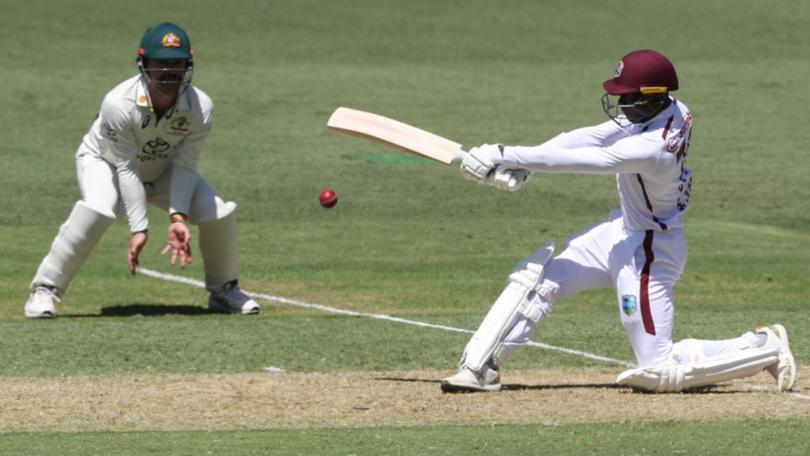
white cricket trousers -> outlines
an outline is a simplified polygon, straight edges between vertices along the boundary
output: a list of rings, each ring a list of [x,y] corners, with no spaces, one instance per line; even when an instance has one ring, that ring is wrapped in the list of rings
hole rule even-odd
[[[672,337],[675,319],[673,288],[684,269],[687,259],[687,243],[681,229],[665,231],[631,231],[624,228],[622,218],[618,216],[608,221],[596,224],[571,237],[564,251],[546,265],[544,278],[541,285],[542,294],[550,303],[585,290],[614,287],[615,301],[624,328],[636,357],[639,367],[650,367],[673,362],[680,364],[702,362],[759,346],[761,343],[753,333],[748,332],[737,338],[716,341],[687,339],[674,343]]]
[[[206,287],[210,290],[218,290],[226,283],[239,278],[238,253],[238,244],[234,211],[237,204],[230,202],[224,202],[201,176],[197,175],[197,179],[191,199],[188,214],[190,222],[199,225],[199,238],[198,243],[203,259]],[[117,181],[117,175],[114,167],[102,159],[88,155],[82,155],[77,158],[77,176],[84,202],[99,213],[116,214],[120,203]],[[165,210],[169,210],[171,185],[171,168],[168,168],[157,180],[145,184],[146,197],[149,203]]]
[[[645,231],[631,231],[624,228],[621,216],[611,220],[596,224],[571,237],[563,252],[546,265],[545,274],[541,288],[546,290],[546,297],[555,300],[587,290],[614,287],[616,294],[616,303],[623,325],[640,366],[645,367],[659,364],[670,358],[672,351],[672,336],[675,313],[674,309],[673,288],[685,266],[687,258],[687,243],[680,229],[663,232]]]
[[[114,167],[102,159],[89,155],[82,155],[77,158],[77,177],[83,199],[89,206],[102,213],[116,214],[120,203],[117,181],[118,177]],[[198,175],[188,214],[192,221],[204,221],[217,219],[218,208],[224,204],[222,200],[204,179]],[[145,189],[148,202],[164,210],[168,210],[170,202],[171,167],[153,182],[145,184]]]

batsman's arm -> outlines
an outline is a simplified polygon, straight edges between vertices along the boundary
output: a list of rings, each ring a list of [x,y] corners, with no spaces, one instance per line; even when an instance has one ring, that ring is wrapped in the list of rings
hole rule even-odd
[[[630,137],[605,147],[597,147],[563,148],[550,144],[531,147],[519,146],[508,146],[503,148],[502,155],[497,161],[507,166],[516,166],[538,172],[553,173],[597,174],[641,173],[647,172],[656,166],[661,155],[655,146],[651,147],[648,139],[641,137]]]

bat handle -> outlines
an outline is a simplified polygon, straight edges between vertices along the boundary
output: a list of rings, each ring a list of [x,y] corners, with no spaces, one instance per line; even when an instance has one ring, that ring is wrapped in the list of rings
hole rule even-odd
[[[463,160],[463,159],[467,154],[468,153],[461,148],[458,148],[454,153],[452,160],[452,162],[459,162]]]

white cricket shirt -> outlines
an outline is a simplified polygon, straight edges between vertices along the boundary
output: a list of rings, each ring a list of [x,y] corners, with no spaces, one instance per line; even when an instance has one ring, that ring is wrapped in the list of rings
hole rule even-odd
[[[561,134],[541,145],[532,147],[510,146],[504,148],[502,162],[541,172],[555,173],[616,174],[624,226],[629,230],[652,230],[661,231],[682,228],[684,223],[683,215],[687,207],[691,190],[692,173],[684,165],[689,146],[691,130],[691,114],[685,104],[673,99],[671,105],[652,119],[642,124],[632,124],[628,127],[623,127],[610,120],[601,124]]]
[[[143,186],[159,177],[172,165],[170,212],[179,212],[187,214],[196,179],[197,162],[213,122],[213,102],[205,93],[191,84],[179,95],[176,105],[159,119],[153,110],[146,83],[142,76],[138,75],[123,82],[106,94],[102,102],[100,111],[78,149],[76,155],[90,155],[103,159],[116,169],[121,199],[127,214],[130,227],[133,232],[147,229],[146,198]]]

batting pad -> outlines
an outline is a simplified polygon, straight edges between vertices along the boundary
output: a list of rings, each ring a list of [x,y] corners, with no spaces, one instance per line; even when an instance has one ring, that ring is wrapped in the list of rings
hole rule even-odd
[[[660,393],[669,392],[679,392],[685,389],[713,384],[754,375],[771,365],[778,363],[778,357],[779,349],[771,346],[741,351],[731,356],[713,360],[699,364],[680,364],[664,366],[632,369],[624,372],[617,377],[616,383],[645,391]]]
[[[52,244],[49,252],[40,265],[31,285],[32,289],[39,285],[46,285],[56,287],[64,293],[77,272],[108,227],[115,221],[114,215],[108,215],[97,211],[80,199],[74,206],[68,218],[61,227]]]
[[[461,363],[473,370],[480,371],[491,358],[500,359],[504,340],[514,326],[523,320],[530,320],[534,328],[550,310],[550,306],[541,307],[529,299],[530,294],[535,292],[543,277],[543,267],[552,257],[555,247],[553,242],[549,241],[542,247],[521,261],[509,277],[509,282],[489,311],[476,332],[466,346]]]

